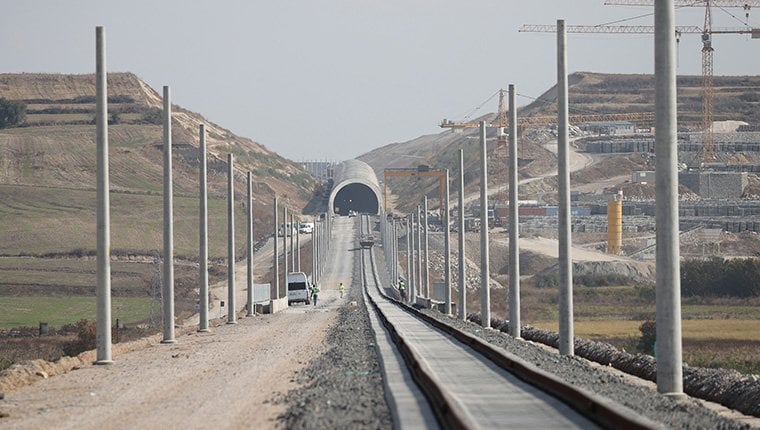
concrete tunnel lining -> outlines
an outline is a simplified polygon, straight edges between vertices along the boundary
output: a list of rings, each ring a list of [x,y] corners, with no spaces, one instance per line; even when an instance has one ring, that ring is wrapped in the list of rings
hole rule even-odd
[[[330,210],[341,215],[347,215],[350,210],[362,213],[381,214],[382,208],[382,196],[379,183],[373,169],[367,164],[359,160],[347,160],[337,166],[334,180],[335,184],[330,194],[329,203]]]

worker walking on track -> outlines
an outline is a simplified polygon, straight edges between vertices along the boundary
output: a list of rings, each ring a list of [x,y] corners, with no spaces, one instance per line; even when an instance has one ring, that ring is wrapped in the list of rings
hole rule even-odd
[[[345,288],[343,283],[341,282],[339,285],[338,289],[340,294],[340,298],[343,298],[343,296]]]
[[[398,288],[401,299],[401,300],[405,302],[406,300],[406,291],[405,284],[403,280],[404,279],[399,279]]]

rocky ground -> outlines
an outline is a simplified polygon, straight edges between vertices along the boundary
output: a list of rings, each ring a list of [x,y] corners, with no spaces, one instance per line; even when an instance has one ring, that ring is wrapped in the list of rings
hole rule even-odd
[[[283,400],[289,407],[281,417],[286,422],[287,428],[312,429],[344,429],[365,428],[388,429],[392,428],[391,416],[384,395],[381,369],[373,342],[374,336],[370,329],[368,315],[360,289],[356,285],[348,291],[348,305],[339,309],[336,323],[326,336],[327,352],[309,363],[295,378],[300,387],[288,393]],[[361,279],[355,269],[354,279]],[[360,267],[357,260],[354,268]]]

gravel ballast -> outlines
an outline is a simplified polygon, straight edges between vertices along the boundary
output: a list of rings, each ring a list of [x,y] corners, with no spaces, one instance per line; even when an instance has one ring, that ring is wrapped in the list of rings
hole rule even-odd
[[[546,371],[556,375],[576,386],[583,388],[621,404],[650,419],[664,424],[670,428],[699,429],[750,429],[750,425],[723,417],[705,407],[697,400],[690,398],[678,400],[662,395],[647,387],[629,382],[624,376],[595,367],[585,359],[576,356],[570,357],[564,356],[528,341],[514,339],[496,329],[485,329],[472,322],[466,322],[446,316],[439,312],[431,310],[423,310],[423,312],[458,329],[476,336],[494,345],[499,346]]]
[[[374,344],[374,336],[370,327],[368,312],[365,306],[359,284],[355,282],[347,291],[348,303],[340,308],[335,326],[331,327],[326,338],[328,351],[314,360],[295,377],[300,387],[287,393],[284,399],[288,406],[287,410],[280,418],[285,420],[287,428],[310,429],[346,429],[365,428],[392,429],[392,419],[385,398],[381,368]],[[361,279],[357,252],[354,259],[354,279]]]

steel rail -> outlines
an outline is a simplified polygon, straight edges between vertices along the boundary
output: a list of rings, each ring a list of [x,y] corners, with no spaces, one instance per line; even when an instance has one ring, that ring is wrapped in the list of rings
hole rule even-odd
[[[433,373],[422,358],[417,355],[407,342],[398,332],[395,327],[380,310],[372,296],[367,296],[379,319],[389,334],[404,360],[412,377],[425,395],[438,422],[442,428],[451,429],[459,429],[476,428],[476,424],[466,411],[461,408],[442,387]],[[379,289],[374,268],[374,259],[369,249],[361,249],[361,257],[363,284],[364,288],[374,287]],[[368,277],[366,261],[368,254],[372,269],[372,277]]]
[[[555,397],[589,419],[606,428],[629,429],[644,429],[661,428],[661,425],[641,416],[625,407],[584,389],[572,385],[554,375],[544,371],[501,348],[496,347],[468,333],[463,332],[400,302],[386,294],[380,287],[372,249],[363,249],[361,253],[363,287],[367,289],[374,287],[384,299],[393,303],[411,315],[420,319],[472,349],[502,369],[507,371],[523,381]],[[368,294],[369,301],[404,359],[414,380],[429,400],[433,411],[441,426],[445,428],[474,428],[478,426],[470,415],[439,383],[437,378],[426,363],[399,333],[395,326],[382,311],[373,296]],[[369,222],[364,222],[361,229],[369,228]]]

